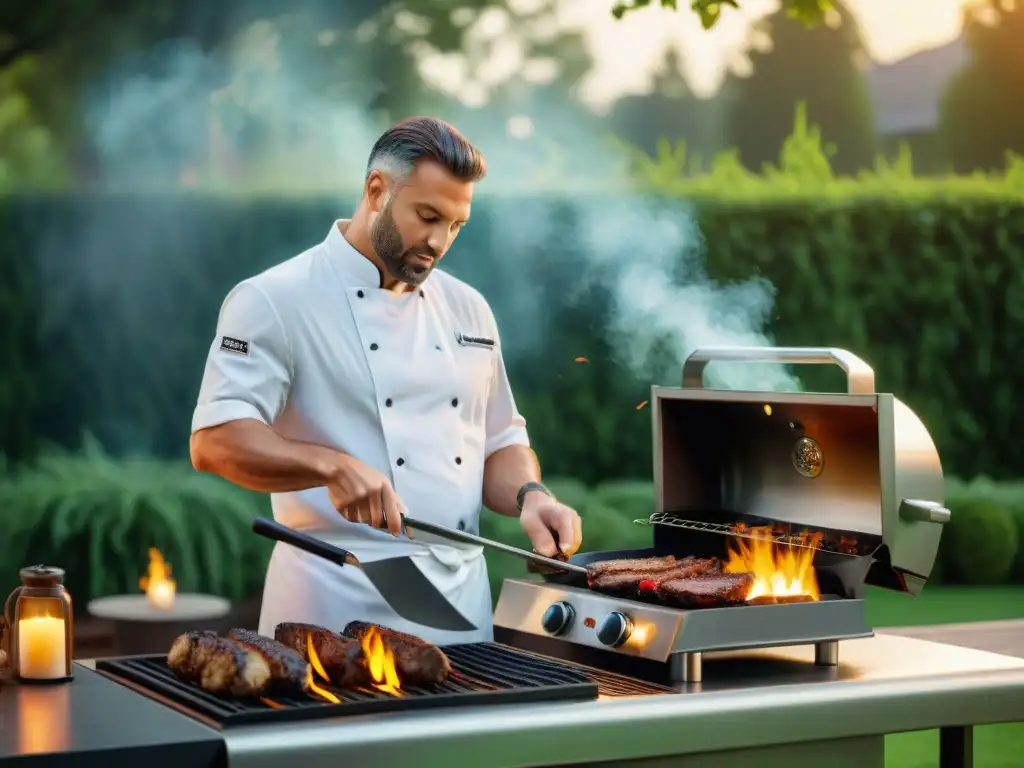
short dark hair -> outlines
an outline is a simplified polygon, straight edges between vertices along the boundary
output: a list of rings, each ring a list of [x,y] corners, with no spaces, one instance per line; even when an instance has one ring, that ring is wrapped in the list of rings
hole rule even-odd
[[[441,164],[460,180],[475,182],[480,180],[485,176],[487,168],[484,156],[466,137],[453,126],[442,120],[432,117],[412,117],[401,121],[382,134],[371,151],[367,167],[367,176],[383,163],[393,163],[409,171],[422,159],[430,159]]]

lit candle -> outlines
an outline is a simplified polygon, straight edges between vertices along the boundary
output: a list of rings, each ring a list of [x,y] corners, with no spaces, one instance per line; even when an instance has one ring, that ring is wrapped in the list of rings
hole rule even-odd
[[[148,602],[155,608],[162,610],[168,610],[172,608],[174,604],[176,591],[176,584],[172,581],[165,580],[163,581],[152,582],[146,592]]]
[[[65,623],[62,618],[44,616],[20,619],[18,623],[18,639],[19,661],[18,673],[23,679],[59,679],[67,676],[67,666],[65,632]]]

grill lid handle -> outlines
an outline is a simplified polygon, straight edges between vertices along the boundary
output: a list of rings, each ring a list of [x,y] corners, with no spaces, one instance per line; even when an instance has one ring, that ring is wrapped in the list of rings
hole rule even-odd
[[[899,514],[902,519],[910,521],[930,522],[943,525],[949,522],[951,518],[951,511],[944,507],[940,503],[926,500],[904,499],[900,504]]]
[[[709,362],[740,362],[796,364],[835,364],[845,371],[847,379],[847,390],[849,394],[864,395],[875,393],[875,378],[873,369],[864,361],[849,351],[837,348],[815,347],[713,347],[697,349],[689,355],[683,365],[683,388],[704,389],[704,371]]]

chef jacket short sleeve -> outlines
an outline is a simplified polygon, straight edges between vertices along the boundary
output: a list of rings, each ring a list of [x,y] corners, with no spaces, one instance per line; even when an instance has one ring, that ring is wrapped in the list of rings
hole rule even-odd
[[[495,365],[496,369],[491,381],[491,386],[487,401],[486,420],[486,441],[485,452],[487,457],[507,446],[517,445],[530,446],[525,420],[517,409],[505,366],[496,322],[491,314],[490,321],[493,337],[496,342]]]
[[[250,418],[272,425],[286,403],[291,379],[288,341],[281,318],[263,291],[249,282],[242,282],[230,292],[223,303],[218,320],[216,335],[208,355],[192,424],[192,432],[236,420]]]

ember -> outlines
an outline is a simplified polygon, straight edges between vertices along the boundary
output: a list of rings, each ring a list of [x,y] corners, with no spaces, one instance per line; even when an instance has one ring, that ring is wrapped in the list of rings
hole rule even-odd
[[[580,356],[575,358],[574,362],[579,363],[587,364],[589,363],[589,359],[585,357]]]
[[[147,574],[140,579],[139,586],[145,593],[150,606],[162,610],[170,610],[174,605],[176,593],[176,582],[171,576],[172,572],[170,564],[165,561],[160,551],[155,548],[150,548]]]
[[[635,406],[635,410],[639,411],[645,407],[646,406],[647,406],[649,401],[645,400]]]
[[[821,537],[820,532],[809,536],[802,546],[777,545],[773,540],[771,528],[750,528],[747,534],[750,538],[738,538],[732,542],[727,563],[724,569],[726,573],[751,573],[755,580],[747,596],[747,601],[768,602],[788,602],[801,599],[817,601],[821,598],[813,564],[815,549]]]
[[[374,686],[381,691],[396,696],[403,695],[392,649],[386,645],[380,633],[376,627],[372,627],[361,637],[361,644]]]

